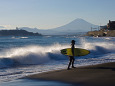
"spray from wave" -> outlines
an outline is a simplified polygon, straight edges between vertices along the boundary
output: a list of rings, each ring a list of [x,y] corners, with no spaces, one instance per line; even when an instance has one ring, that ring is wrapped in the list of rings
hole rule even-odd
[[[9,49],[7,50],[2,51],[0,54],[0,63],[1,67],[3,67],[10,66],[15,64],[20,65],[25,65],[29,64],[27,65],[40,64],[45,63],[50,61],[51,60],[60,60],[65,59],[63,55],[61,55],[60,50],[64,48],[68,47],[68,45],[52,44],[54,45],[46,46],[40,46],[34,45],[22,47]]]
[[[85,49],[86,49],[97,52],[99,53],[100,51],[100,55],[102,52],[102,54],[106,53],[104,54],[111,52],[115,52],[115,47],[114,43],[108,42],[88,42],[84,39],[81,39],[81,47]]]
[[[4,50],[1,52],[0,53],[0,68],[5,67],[7,67],[17,65],[27,65],[42,64],[46,63],[52,60],[64,60],[68,59],[67,56],[62,55],[60,52],[60,50],[65,48],[69,48],[71,46],[68,44],[61,44],[57,43],[52,45],[47,46],[31,45],[23,47],[15,48]],[[98,55],[103,55],[109,53],[114,53],[115,51],[115,47],[114,49],[115,45],[113,43],[103,42],[96,42],[94,43],[88,42],[85,40],[81,40],[81,45],[77,45],[76,47],[82,48],[90,50],[91,53],[88,55],[83,57],[92,58],[97,58]]]

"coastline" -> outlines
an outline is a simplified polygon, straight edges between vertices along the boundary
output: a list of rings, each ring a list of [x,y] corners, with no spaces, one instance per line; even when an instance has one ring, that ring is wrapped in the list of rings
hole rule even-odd
[[[115,77],[115,62],[110,62],[112,63],[107,63],[95,65],[85,66],[81,67],[77,67],[73,69],[67,70],[68,69],[59,70],[51,71],[38,74],[30,75],[25,78],[34,79],[46,80],[57,81],[69,83],[76,84],[80,84],[84,86],[115,86],[115,81],[114,83]]]
[[[101,37],[115,37],[115,30],[111,30],[109,31],[91,31],[87,32],[86,36]]]

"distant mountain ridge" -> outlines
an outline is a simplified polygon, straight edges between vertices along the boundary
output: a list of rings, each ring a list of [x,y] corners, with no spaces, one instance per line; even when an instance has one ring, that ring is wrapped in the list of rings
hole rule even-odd
[[[35,28],[22,27],[19,29],[23,29],[31,32],[38,32],[44,35],[67,35],[74,34],[80,32],[86,32],[90,31],[91,26],[92,27],[97,28],[98,26],[99,25],[95,25],[88,22],[82,19],[78,18],[79,19],[76,19],[69,23],[65,25],[55,28],[44,30],[39,29]]]

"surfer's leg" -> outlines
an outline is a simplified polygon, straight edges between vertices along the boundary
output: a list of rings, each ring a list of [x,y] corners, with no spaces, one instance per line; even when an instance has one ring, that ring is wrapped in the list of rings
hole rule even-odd
[[[67,70],[68,69],[69,70],[72,63],[72,59],[70,55],[69,57],[69,61],[70,59],[68,66]]]
[[[74,61],[75,61],[74,57],[72,57],[72,68],[76,68],[74,66]]]

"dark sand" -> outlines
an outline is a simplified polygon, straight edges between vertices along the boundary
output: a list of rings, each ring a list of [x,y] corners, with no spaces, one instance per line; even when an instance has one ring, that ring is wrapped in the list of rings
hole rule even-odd
[[[83,67],[78,67],[73,69],[67,70],[66,69],[53,71],[42,73],[33,75],[27,76],[27,78],[36,79],[51,80],[64,82],[76,84],[80,84],[84,86],[115,86],[115,62],[111,62],[113,63],[107,63],[96,65],[89,66]]]

